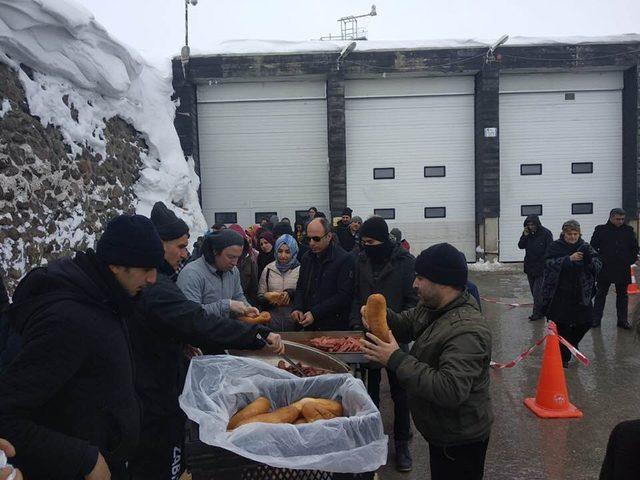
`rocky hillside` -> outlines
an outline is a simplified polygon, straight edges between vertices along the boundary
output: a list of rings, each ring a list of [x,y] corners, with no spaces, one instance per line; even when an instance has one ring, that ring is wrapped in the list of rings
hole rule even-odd
[[[133,187],[140,177],[141,155],[149,151],[141,135],[119,117],[106,118],[104,133],[107,157],[92,153],[84,146],[81,154],[71,154],[71,149],[65,144],[59,128],[51,125],[44,127],[39,118],[32,115],[22,86],[16,72],[0,63],[0,102],[2,109],[0,116],[0,250],[3,260],[0,266],[0,274],[12,286],[29,268],[77,249],[90,247],[108,219],[117,213],[133,211],[134,199]],[[66,97],[62,99],[68,106],[68,117],[77,119],[77,109]]]

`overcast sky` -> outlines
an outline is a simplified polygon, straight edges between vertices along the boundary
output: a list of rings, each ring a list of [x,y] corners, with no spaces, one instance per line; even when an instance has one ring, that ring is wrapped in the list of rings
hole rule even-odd
[[[370,40],[466,39],[471,38],[490,40],[505,34],[524,36],[584,36],[636,33],[640,30],[640,0],[394,0],[375,1],[379,16],[365,18],[360,24],[367,28]],[[369,13],[372,1],[357,0],[199,0],[197,6],[190,8],[190,46],[202,52],[224,40],[254,39],[308,40],[339,33],[337,19],[342,16]],[[184,0],[76,0],[90,10],[112,35],[134,48],[153,61],[177,54],[184,42]]]

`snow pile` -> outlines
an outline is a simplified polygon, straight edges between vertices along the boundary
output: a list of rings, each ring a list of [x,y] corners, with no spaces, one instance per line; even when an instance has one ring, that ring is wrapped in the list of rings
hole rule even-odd
[[[519,264],[505,264],[501,263],[496,259],[489,261],[480,259],[475,263],[467,265],[470,271],[483,272],[513,271],[519,269]]]
[[[268,40],[247,39],[226,41],[200,49],[192,48],[192,56],[271,54],[281,54],[339,52],[352,41],[322,41],[318,40],[300,41]],[[442,40],[410,40],[388,41],[357,41],[356,52],[413,50],[424,49],[450,49],[471,48],[486,49],[492,46],[497,39],[446,39]],[[623,35],[592,37],[512,37],[500,48],[546,45],[570,45],[620,43],[640,43],[640,34],[625,34]]]
[[[9,100],[5,98],[0,105],[0,118],[4,118],[4,116],[12,110],[11,104],[10,104]]]
[[[51,124],[59,127],[74,156],[85,147],[106,159],[104,131],[106,120],[117,115],[143,134],[149,148],[148,155],[142,157],[144,167],[135,190],[138,203],[135,210],[148,216],[155,201],[162,200],[188,223],[193,232],[203,232],[207,227],[197,197],[198,179],[191,165],[185,160],[173,122],[176,107],[170,100],[172,92],[171,79],[163,75],[134,52],[111,37],[85,8],[70,0],[0,0],[0,60],[16,70],[25,89],[31,114],[39,117],[44,126]],[[18,67],[21,62],[34,70],[33,79]],[[68,115],[71,104],[77,111],[77,121]]]

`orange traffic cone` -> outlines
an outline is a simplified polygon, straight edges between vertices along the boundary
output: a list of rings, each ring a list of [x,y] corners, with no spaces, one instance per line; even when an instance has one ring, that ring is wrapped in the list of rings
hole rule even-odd
[[[635,294],[640,293],[640,290],[637,283],[634,270],[634,266],[630,266],[631,278],[631,282],[628,286],[627,289],[627,293],[630,294]]]
[[[549,327],[551,331],[546,338],[541,370],[538,383],[536,397],[524,399],[524,403],[537,415],[542,418],[581,418],[584,414],[570,403],[564,375],[556,326],[554,322],[550,322]]]

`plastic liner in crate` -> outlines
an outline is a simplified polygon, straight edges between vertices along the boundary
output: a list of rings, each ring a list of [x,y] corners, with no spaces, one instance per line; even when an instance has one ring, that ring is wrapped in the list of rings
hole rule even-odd
[[[283,370],[253,359],[224,355],[195,357],[190,365],[180,403],[187,416],[199,425],[199,438],[204,443],[231,451],[243,457],[274,467],[305,470],[321,470],[326,472],[357,473],[374,471],[387,462],[387,438],[384,432],[380,414],[370,398],[362,381],[346,374],[299,378]],[[302,425],[257,423],[245,425],[230,432],[226,430],[230,416],[260,396],[268,397],[274,409],[285,406],[305,397],[336,399],[341,401],[346,416]]]

